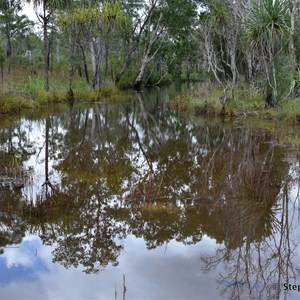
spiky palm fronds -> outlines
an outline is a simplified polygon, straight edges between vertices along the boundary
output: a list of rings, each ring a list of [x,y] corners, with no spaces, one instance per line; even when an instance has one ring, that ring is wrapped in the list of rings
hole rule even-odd
[[[279,40],[283,39],[289,31],[290,20],[289,9],[289,5],[288,1],[284,0],[263,0],[258,4],[254,4],[250,14],[248,22],[246,22],[246,29],[247,35],[249,39],[252,43],[257,44],[263,42],[267,42]]]

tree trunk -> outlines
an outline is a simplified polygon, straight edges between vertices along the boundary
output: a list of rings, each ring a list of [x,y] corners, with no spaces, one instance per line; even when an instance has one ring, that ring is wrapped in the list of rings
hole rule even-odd
[[[100,69],[101,57],[101,53],[102,49],[101,48],[101,44],[99,40],[98,40],[95,45],[92,41],[89,44],[91,55],[91,59],[93,75],[92,86],[94,90],[96,87],[100,87],[101,82]]]
[[[11,69],[10,64],[10,60],[12,55],[12,51],[11,38],[9,33],[6,34],[7,40],[7,59],[8,73],[10,74]]]
[[[44,42],[43,40],[44,56],[44,87],[47,92],[49,89],[49,53],[50,55],[49,46],[49,42],[47,28],[48,30],[48,25],[49,15],[46,14],[46,11],[45,2],[43,2],[43,18],[42,16],[43,24],[43,36]]]
[[[131,62],[131,57],[136,50],[140,44],[141,37],[147,24],[150,24],[150,20],[154,9],[155,9],[157,4],[157,0],[155,0],[151,2],[151,6],[147,12],[145,17],[141,25],[138,33],[136,36],[136,41],[132,47],[130,49],[125,56],[125,61],[121,69],[116,76],[115,83],[117,84],[120,80],[121,78],[124,74]],[[159,35],[155,37],[153,34],[152,39],[157,39]],[[161,14],[160,16],[157,25],[159,25],[160,20],[162,16]],[[158,26],[155,30],[157,34]],[[139,84],[136,85],[141,85],[141,81]],[[134,35],[134,32],[132,32],[132,35]]]
[[[291,63],[293,71],[296,70],[297,66],[296,58],[294,41],[295,35],[295,21],[297,9],[297,5],[298,1],[294,0],[290,0],[291,7],[290,9],[291,21],[289,39],[289,51]]]
[[[137,76],[133,85],[134,89],[138,91],[142,88],[141,87],[143,79],[145,73],[146,67],[149,62],[149,57],[146,55],[143,60],[142,63],[138,76]]]
[[[3,62],[0,63],[1,75],[1,82],[3,85],[4,77],[4,71]]]
[[[237,74],[236,57],[236,49],[235,42],[234,40],[231,46],[229,52],[230,50],[230,63],[232,75],[232,86],[234,87],[236,83],[237,78]]]
[[[7,35],[7,56],[8,58],[12,56],[12,50],[11,39],[9,35]]]
[[[89,76],[88,72],[87,63],[85,52],[83,46],[80,44],[79,43],[80,50],[81,48],[82,58],[84,69],[85,78],[86,80],[87,86],[89,89],[90,83]]]
[[[96,70],[96,59],[94,45],[92,41],[90,43],[89,41],[89,46],[91,57],[92,75],[93,74],[95,74]]]
[[[109,56],[109,44],[108,40],[105,44],[105,62],[104,77],[104,81],[108,80],[107,79],[108,68]]]
[[[252,61],[251,53],[247,53],[249,54],[246,54],[247,65],[248,71],[248,79],[251,80],[253,76],[253,72]]]
[[[69,39],[70,52],[69,71],[69,90],[67,94],[67,99],[69,103],[69,104],[73,105],[74,101],[73,83],[73,79],[74,71],[73,61],[75,54],[75,47],[76,49],[75,41],[72,35],[73,34],[70,34]]]

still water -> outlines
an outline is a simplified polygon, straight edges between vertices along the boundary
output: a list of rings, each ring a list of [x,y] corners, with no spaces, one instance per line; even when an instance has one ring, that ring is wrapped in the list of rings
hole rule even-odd
[[[1,119],[0,127],[0,299],[146,299],[298,299],[300,295],[295,285],[300,285],[300,226],[299,193],[300,177],[299,150],[286,142],[300,135],[300,127],[276,128],[272,125],[245,124],[241,121],[227,122],[197,118],[169,111],[168,100],[175,95],[170,89],[158,89],[138,94],[134,93],[115,103],[76,106],[72,108],[58,107],[48,113],[27,115],[14,120]]]

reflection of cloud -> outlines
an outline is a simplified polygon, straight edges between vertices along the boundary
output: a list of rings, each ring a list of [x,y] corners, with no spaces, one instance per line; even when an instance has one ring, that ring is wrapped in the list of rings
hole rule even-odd
[[[33,265],[33,261],[32,261],[30,253],[23,252],[20,248],[8,248],[3,255],[6,261],[6,264],[7,268],[10,268],[14,266],[20,266],[29,267]]]
[[[43,289],[38,281],[34,282],[13,282],[6,286],[0,288],[0,291],[1,299],[5,299],[26,300],[42,300],[40,299],[46,300],[50,299],[47,295],[43,290]]]
[[[32,265],[32,261],[28,255],[28,253],[24,253],[20,252],[20,249],[11,248],[6,250],[4,255],[6,260],[6,264],[7,268],[10,268],[14,266],[18,266],[20,265],[25,267],[29,267]]]
[[[18,253],[23,251],[28,260],[38,258],[48,271],[36,271],[37,263],[30,265],[30,273],[34,274],[34,278],[23,278],[17,281],[13,278],[8,284],[0,286],[1,299],[43,299],[68,300],[95,299],[99,300],[114,299],[115,285],[118,293],[117,299],[122,299],[122,277],[125,273],[127,290],[126,299],[141,299],[146,300],[151,299],[186,299],[201,299],[201,295],[206,295],[205,299],[220,299],[216,286],[214,274],[208,276],[201,273],[200,258],[200,252],[213,250],[214,242],[204,235],[203,242],[189,247],[171,240],[166,249],[164,245],[148,252],[144,240],[129,236],[125,241],[125,250],[119,258],[120,263],[118,267],[108,266],[104,271],[97,274],[86,275],[80,267],[65,269],[61,265],[52,263],[52,255],[53,247],[47,246],[42,246],[39,238],[30,236],[25,238],[20,248]],[[37,249],[36,254],[32,249]]]
[[[203,241],[197,245],[185,246],[172,240],[167,247],[163,246],[151,251],[147,251],[143,241],[132,238],[127,239],[125,247],[127,255],[120,258],[120,268],[122,268],[122,273],[126,274],[126,278],[128,289],[128,299],[201,299],[205,294],[205,299],[220,299],[219,293],[216,289],[216,283],[214,274],[202,274],[201,269],[200,254],[204,251],[213,251],[215,245],[214,241],[204,236]]]
[[[34,267],[37,268],[37,264],[41,264],[39,252],[41,248],[43,253],[47,249],[51,255],[47,247],[42,247],[42,244],[40,238],[36,236],[29,235],[24,238],[20,246],[15,246],[7,247],[4,253],[1,257],[5,262],[6,267],[9,268],[16,267],[20,266],[26,268]]]

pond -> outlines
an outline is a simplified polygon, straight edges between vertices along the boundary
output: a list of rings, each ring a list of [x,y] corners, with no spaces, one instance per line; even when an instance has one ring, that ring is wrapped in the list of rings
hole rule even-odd
[[[299,195],[300,179],[299,150],[285,142],[288,136],[300,136],[300,127],[283,128],[272,123],[263,126],[257,122],[229,121],[203,119],[170,111],[167,101],[177,93],[169,87],[130,94],[120,101],[92,105],[84,104],[72,107],[58,107],[42,113],[34,113],[11,120],[2,118],[0,125],[0,299],[145,299],[298,299],[300,295],[300,267],[299,224],[300,220]]]

